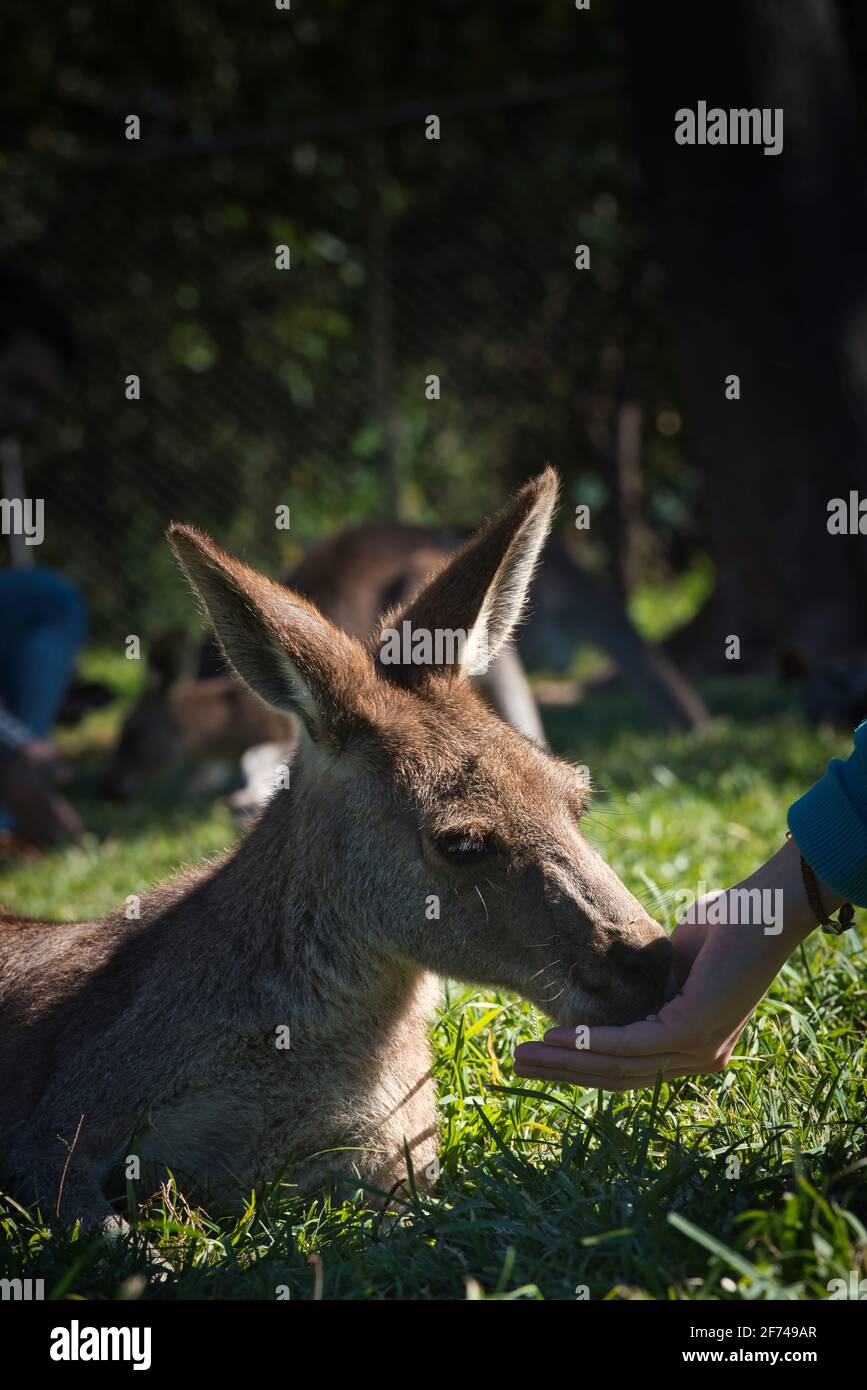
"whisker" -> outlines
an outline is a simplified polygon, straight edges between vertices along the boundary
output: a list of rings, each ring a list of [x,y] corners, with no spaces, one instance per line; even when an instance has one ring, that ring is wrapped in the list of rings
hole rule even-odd
[[[493,890],[502,894],[505,893],[505,889],[499,885],[496,884],[488,878],[486,876],[484,880]]]
[[[534,973],[530,978],[534,980],[545,971],[552,968],[561,963],[561,958],[544,966],[538,971]]]
[[[546,997],[543,996],[543,1003],[548,1004],[555,1002],[565,991],[565,985],[555,995]]]
[[[528,943],[533,948],[538,948],[563,941],[563,937],[556,935],[540,941]]]
[[[584,819],[600,826],[609,834],[617,837],[623,839],[629,838],[608,825],[598,817],[590,815],[586,815]]]

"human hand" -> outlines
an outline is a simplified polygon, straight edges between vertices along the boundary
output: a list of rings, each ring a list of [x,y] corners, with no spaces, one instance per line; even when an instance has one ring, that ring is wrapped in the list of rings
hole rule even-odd
[[[57,785],[63,784],[69,781],[70,773],[58,749],[50,740],[42,738],[33,738],[20,752],[29,767],[37,774],[41,774]]]
[[[666,1079],[725,1070],[739,1035],[793,948],[816,924],[802,887],[798,847],[790,840],[776,856],[747,880],[733,888],[704,895],[696,901],[671,935],[678,978],[684,981],[679,993],[649,1019],[620,1027],[593,1027],[586,1031],[586,1046],[578,1048],[576,1028],[555,1027],[546,1033],[542,1042],[522,1043],[515,1052],[515,1074],[526,1078],[564,1081],[591,1088],[622,1090],[654,1085],[658,1076]],[[738,892],[771,887],[782,893],[783,921],[773,933],[762,922],[742,922],[744,897],[734,898]]]
[[[81,838],[83,828],[74,810],[56,790],[57,768],[51,754],[53,746],[42,740],[33,740],[14,756],[0,763],[0,800],[8,806],[14,817],[16,832],[25,840],[36,846],[50,846]]]

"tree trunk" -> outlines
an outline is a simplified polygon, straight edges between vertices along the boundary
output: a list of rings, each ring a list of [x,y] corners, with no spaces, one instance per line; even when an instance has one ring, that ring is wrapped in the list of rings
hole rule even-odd
[[[847,68],[831,6],[824,0],[734,0],[717,10],[690,0],[660,6],[625,0],[624,13],[634,119],[662,255],[668,266],[670,294],[681,352],[687,440],[703,479],[707,533],[718,576],[717,590],[690,630],[689,652],[703,668],[726,667],[725,644],[730,635],[741,637],[741,668],[771,666],[786,652],[796,652],[809,664],[862,651],[867,643],[865,537],[828,534],[828,501],[859,488],[866,494],[865,431],[867,424],[867,240],[861,144]],[[699,100],[720,108],[783,108],[783,150],[776,156],[750,145],[679,145],[675,140],[675,112],[698,107]],[[740,400],[726,400],[725,381],[733,373],[740,378]]]

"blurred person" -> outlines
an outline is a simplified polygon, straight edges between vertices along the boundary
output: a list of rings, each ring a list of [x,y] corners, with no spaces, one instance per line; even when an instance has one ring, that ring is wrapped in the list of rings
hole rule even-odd
[[[82,830],[78,817],[57,789],[66,773],[49,735],[69,686],[77,653],[86,632],[85,604],[75,588],[50,569],[35,567],[0,569],[0,825],[12,845],[16,836],[32,845],[46,846],[77,838]],[[0,267],[0,450],[27,435],[37,426],[44,401],[58,391],[74,352],[68,322],[33,277],[9,267]]]
[[[822,779],[788,809],[789,839],[771,858],[735,887],[704,895],[695,902],[674,929],[671,939],[681,988],[654,1017],[625,1026],[591,1028],[581,1035],[573,1028],[552,1028],[541,1042],[521,1043],[515,1053],[515,1072],[524,1078],[555,1080],[597,1089],[626,1090],[655,1085],[658,1075],[665,1079],[723,1071],[741,1032],[791,953],[818,926],[836,935],[852,925],[852,903],[867,908],[867,720],[855,730],[853,750],[848,760],[832,759]],[[743,903],[780,903],[771,929],[762,921],[742,920]],[[762,897],[745,900],[744,893],[758,890]]]

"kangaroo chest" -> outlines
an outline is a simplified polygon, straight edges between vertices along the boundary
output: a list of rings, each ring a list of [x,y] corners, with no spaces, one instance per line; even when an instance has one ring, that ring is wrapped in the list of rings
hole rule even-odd
[[[403,1144],[422,1145],[427,1162],[435,1148],[436,1105],[426,1028],[414,1029],[400,1054],[389,1047],[385,1061],[376,1050],[376,1040],[359,1038],[353,1048],[335,1049],[279,1036],[279,1031],[236,1039],[204,1077],[150,1107],[134,1143],[145,1183],[158,1184],[165,1169],[209,1195],[245,1194],[254,1186],[281,1178],[302,1191],[319,1184],[329,1173],[356,1172],[366,1177],[379,1172],[386,1157],[402,1152]]]

